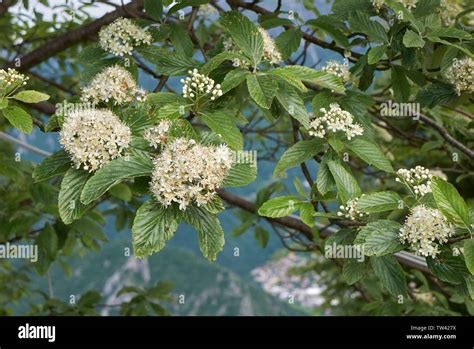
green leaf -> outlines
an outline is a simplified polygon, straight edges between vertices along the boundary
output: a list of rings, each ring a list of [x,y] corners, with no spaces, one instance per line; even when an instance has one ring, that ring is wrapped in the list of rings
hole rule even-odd
[[[464,283],[464,278],[470,275],[465,263],[460,257],[456,257],[448,252],[438,254],[437,258],[428,257],[426,260],[429,270],[437,277],[441,280],[453,284],[458,285]]]
[[[162,0],[145,0],[144,3],[145,12],[154,19],[158,21],[160,21],[163,13],[163,7]]]
[[[370,194],[363,194],[360,198],[357,204],[357,209],[363,212],[373,213],[376,212],[381,212],[398,209],[400,204],[401,198],[397,193],[388,191],[383,191]]]
[[[340,195],[343,201],[346,201],[353,198],[359,197],[361,192],[360,188],[357,182],[350,172],[344,168],[340,162],[333,160],[329,160],[327,163],[330,171],[334,179]]]
[[[248,70],[240,69],[236,69],[231,71],[230,71],[225,77],[221,85],[221,88],[224,94],[228,92],[239,85],[246,80],[247,76],[251,74]]]
[[[290,84],[303,91],[306,91],[306,88],[302,82],[303,80],[311,83],[331,90],[338,93],[341,93],[345,91],[344,85],[338,77],[325,71],[318,71],[308,67],[296,65],[288,66],[281,67],[271,70],[270,74],[283,78]]]
[[[191,57],[180,55],[174,52],[170,52],[162,48],[155,46],[149,46],[142,48],[137,48],[136,51],[140,53],[146,60],[156,65],[156,73],[173,76],[187,75],[188,71],[196,68],[198,69],[201,64]]]
[[[180,0],[182,1],[177,1],[174,6],[169,9],[167,13],[167,17],[168,17],[182,9],[192,6],[197,6],[207,4],[211,1],[209,0]]]
[[[59,214],[62,220],[65,224],[69,224],[83,215],[90,205],[85,205],[80,201],[81,193],[90,175],[87,171],[71,168],[66,173],[61,183],[61,186],[58,198],[58,204]]]
[[[255,238],[259,247],[264,248],[267,246],[269,238],[269,232],[265,229],[259,226],[257,226],[255,230]]]
[[[403,37],[403,42],[404,46],[408,48],[413,47],[420,48],[424,47],[425,43],[422,37],[418,34],[413,31],[408,29],[405,33]]]
[[[445,181],[438,177],[434,177],[431,182],[431,188],[436,204],[443,214],[453,223],[468,228],[470,227],[470,219],[468,207],[464,200],[453,185]]]
[[[323,142],[319,139],[313,139],[311,140],[303,140],[298,142],[285,151],[278,162],[275,168],[273,175],[277,176],[284,172],[288,169],[296,166],[305,161],[310,159],[318,153],[323,149]]]
[[[116,159],[107,164],[96,172],[87,182],[83,190],[81,197],[81,201],[85,204],[91,203],[102,195],[113,186],[128,178],[131,178],[151,175],[153,167],[151,159],[145,154],[137,154],[139,155],[127,156]]]
[[[361,280],[365,273],[365,263],[359,261],[356,259],[350,258],[344,260],[343,268],[342,273],[344,280],[348,283],[346,284],[352,285]]]
[[[180,25],[176,23],[170,23],[166,25],[168,25],[170,29],[170,39],[176,53],[179,55],[187,57],[192,57],[194,49],[194,45],[189,36],[187,31]]]
[[[349,14],[349,22],[352,30],[365,33],[369,36],[370,40],[377,42],[383,42],[388,43],[388,38],[386,32],[383,26],[379,22],[371,20],[368,15],[359,11],[356,11]]]
[[[69,156],[64,150],[60,150],[45,158],[42,162],[37,165],[33,171],[32,177],[35,182],[43,181],[53,177],[65,173],[69,169],[71,165],[71,161]]]
[[[395,297],[399,297],[401,294],[403,297],[407,297],[407,291],[405,275],[404,276],[403,270],[397,261],[395,257],[391,256],[384,256],[380,257],[370,257],[371,264],[375,274],[379,279],[384,287]]]
[[[113,196],[121,200],[126,201],[131,201],[133,195],[131,190],[129,186],[123,183],[120,183],[116,185],[109,189],[109,193]]]
[[[471,238],[464,241],[463,247],[464,249],[464,255],[466,263],[466,265],[471,274],[474,275],[474,239]]]
[[[27,134],[31,133],[33,129],[33,124],[31,116],[27,112],[21,108],[16,106],[10,106],[2,110],[2,112],[6,119],[16,128],[20,131]]]
[[[252,21],[245,16],[238,12],[233,11],[231,12],[225,12],[221,14],[220,19],[223,28],[229,33],[233,40],[233,41],[252,62],[255,68],[260,63],[263,53],[263,39],[258,29]]]
[[[416,3],[416,7],[413,11],[414,16],[418,18],[426,16],[434,12],[440,5],[440,0],[420,0]]]
[[[217,111],[207,112],[201,115],[201,117],[205,124],[214,132],[222,136],[222,140],[229,145],[229,147],[235,150],[241,150],[243,147],[243,139],[242,135],[240,131],[236,125],[236,119],[232,114],[230,109],[229,111],[223,110],[215,110]]]
[[[0,110],[3,109],[7,108],[9,103],[9,100],[6,98],[0,98]]]
[[[385,55],[386,47],[383,45],[379,46],[373,47],[369,50],[368,55],[368,64],[374,64],[378,62],[383,57],[384,53]]]
[[[224,233],[217,217],[211,214],[206,210],[204,208],[191,206],[184,212],[184,219],[195,228],[198,233],[198,240],[200,249],[204,257],[211,261],[215,261],[218,253],[222,250],[225,242],[224,237]]]
[[[330,158],[328,157],[326,153],[321,159],[317,175],[317,179],[316,182],[318,191],[323,195],[334,189],[336,185],[335,181],[330,172],[327,163]]]
[[[236,187],[245,186],[251,183],[256,179],[257,171],[256,159],[240,163],[238,162],[233,164],[222,185],[223,188],[230,187]],[[254,160],[254,163],[250,162]]]
[[[393,168],[389,160],[376,144],[369,141],[360,137],[356,137],[348,142],[346,144],[350,151],[357,155],[360,158],[370,165],[372,165],[377,168],[386,172],[390,173],[394,172]]]
[[[172,206],[167,208],[166,208],[156,203],[152,198],[141,205],[137,211],[133,222],[132,231],[132,238],[134,253],[139,259],[150,255],[163,249],[167,240],[172,238],[178,226]]]
[[[381,256],[394,253],[402,250],[403,246],[399,240],[399,231],[402,226],[396,222],[388,220],[380,220],[372,222],[361,228],[359,233],[364,237],[365,241],[363,245],[364,247],[364,254],[368,256]]]
[[[336,43],[337,44],[342,47],[345,48],[349,47],[349,42],[346,36],[342,30],[344,26],[338,27],[335,26],[335,20],[332,16],[326,15],[322,15],[315,19],[308,20],[305,24],[308,26],[312,26],[318,28],[322,30],[326,33],[333,38]]]
[[[269,109],[271,105],[277,91],[278,87],[277,83],[271,76],[267,75],[252,75],[247,75],[247,85],[249,94],[254,101],[261,107],[265,109]]]
[[[275,40],[276,45],[282,56],[283,60],[290,58],[291,54],[299,48],[301,40],[303,36],[302,31],[296,28],[292,28],[282,32]]]
[[[49,268],[50,264],[55,260],[58,248],[58,236],[56,232],[52,226],[48,223],[46,223],[45,227],[40,233],[36,241],[37,246],[38,244],[38,260],[35,264],[36,270],[42,275],[46,273]]]
[[[304,223],[310,227],[312,227],[315,225],[315,221],[314,217],[316,212],[315,211],[313,204],[310,202],[303,202],[305,203],[301,203],[299,207],[300,211],[300,217],[303,222]]]
[[[406,77],[404,70],[399,66],[393,64],[391,71],[392,86],[394,93],[395,100],[398,102],[408,102],[410,95],[410,85]]]
[[[435,83],[426,86],[418,92],[416,99],[417,102],[421,104],[421,107],[427,107],[432,108],[439,104],[444,105],[448,104],[458,97],[457,93],[453,86],[453,85],[442,83]]]
[[[11,97],[12,98],[20,101],[26,103],[37,103],[48,100],[51,97],[48,95],[37,91],[31,90],[25,90],[19,92]]]
[[[432,28],[429,34],[431,36],[441,37],[454,38],[461,40],[471,40],[473,39],[472,34],[469,33],[463,30],[452,28],[441,27],[439,28]]]
[[[306,109],[304,102],[300,96],[295,88],[289,85],[284,85],[280,84],[276,97],[279,102],[288,113],[295,119],[300,122],[301,125],[307,129],[309,128],[309,115]]]
[[[293,196],[285,196],[283,197],[278,197],[267,201],[259,208],[258,213],[261,216],[273,218],[279,218],[287,216],[295,211],[299,209],[300,204],[305,203],[300,198]]]
[[[244,56],[240,54],[232,52],[221,52],[212,58],[202,66],[201,70],[200,68],[202,74],[208,75],[213,71],[219,67],[222,63],[228,60],[232,61],[233,59],[237,58],[240,60],[248,61],[248,59]],[[249,73],[248,69],[243,71],[245,71]],[[237,69],[233,71],[237,71],[240,69]],[[230,72],[226,75],[228,75],[232,72]]]

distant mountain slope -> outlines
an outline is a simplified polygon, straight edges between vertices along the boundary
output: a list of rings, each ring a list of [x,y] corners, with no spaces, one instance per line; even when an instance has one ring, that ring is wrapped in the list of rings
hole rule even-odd
[[[78,295],[92,289],[100,290],[105,296],[104,302],[108,304],[114,304],[120,301],[115,296],[116,292],[126,285],[131,285],[141,287],[152,285],[161,280],[171,281],[174,285],[173,294],[177,300],[163,305],[174,315],[226,315],[230,316],[241,315],[303,315],[300,311],[265,292],[254,284],[241,278],[237,274],[222,266],[210,263],[186,249],[169,246],[162,251],[147,259],[141,260],[124,256],[125,248],[130,248],[129,241],[116,239],[105,244],[99,253],[90,252],[81,258],[76,258],[72,261],[73,277],[68,278],[58,266],[54,266],[52,273],[53,285],[55,297],[67,301],[70,295]],[[43,279],[37,282],[43,290],[47,289],[46,284]],[[184,296],[183,305],[178,302],[179,296]],[[104,315],[114,315],[105,310]]]

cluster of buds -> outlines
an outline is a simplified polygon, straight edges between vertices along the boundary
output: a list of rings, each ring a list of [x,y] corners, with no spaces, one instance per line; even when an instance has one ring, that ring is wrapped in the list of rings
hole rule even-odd
[[[185,79],[182,79],[181,82],[183,85],[183,97],[188,98],[196,102],[200,100],[204,96],[210,96],[211,101],[215,100],[223,94],[220,84],[215,84],[214,80],[204,75],[199,73],[197,69],[192,70],[188,71],[189,76]]]
[[[461,5],[458,0],[441,0],[440,7],[440,12],[441,18],[443,22],[446,26],[450,26],[454,25],[456,18],[459,13],[463,11],[463,7]]]
[[[29,78],[14,69],[9,68],[6,70],[0,69],[0,95],[4,96],[12,92],[18,88],[22,86],[26,85],[27,81]]]
[[[362,212],[357,209],[357,205],[359,200],[359,198],[355,198],[348,201],[345,206],[343,205],[342,205],[338,208],[341,209],[337,212],[337,216],[346,218],[354,221],[357,220],[361,219],[368,215],[368,213]]]
[[[425,168],[421,166],[416,166],[415,168],[409,169],[399,169],[397,172],[397,177],[395,180],[404,184],[417,196],[422,196],[430,192],[431,192],[431,180],[433,176],[430,170]]]

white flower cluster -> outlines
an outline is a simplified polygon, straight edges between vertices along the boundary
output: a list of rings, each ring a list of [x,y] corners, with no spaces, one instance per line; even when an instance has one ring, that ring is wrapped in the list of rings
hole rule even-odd
[[[205,95],[210,95],[210,99],[213,100],[223,95],[220,84],[215,84],[214,80],[204,75],[199,73],[197,69],[191,71],[188,71],[189,75],[186,79],[181,79],[181,83],[183,84],[183,97],[188,98],[194,101],[197,101]]]
[[[415,168],[409,169],[399,169],[397,172],[397,178],[395,179],[397,182],[401,182],[408,186],[414,193],[416,195],[422,196],[430,192],[431,192],[431,179],[433,176],[429,169],[427,169],[421,166],[416,166]]]
[[[350,140],[354,137],[363,134],[363,128],[359,124],[355,123],[352,114],[340,108],[339,104],[335,103],[330,104],[330,109],[321,108],[320,110],[323,114],[323,116],[313,119],[310,124],[309,134],[322,139],[328,131],[335,132],[340,131],[345,132],[347,139]]]
[[[115,65],[106,68],[95,76],[89,85],[82,89],[82,101],[91,101],[95,103],[112,101],[116,105],[120,105],[131,102],[139,93],[136,83],[131,73],[127,70],[119,65]]]
[[[164,120],[157,125],[152,127],[145,130],[143,134],[144,137],[149,143],[152,147],[157,148],[162,144],[166,143],[168,137],[168,133],[172,125],[172,122],[168,120]]]
[[[259,26],[258,30],[262,37],[263,41],[263,60],[267,61],[273,64],[279,64],[282,60],[282,56],[270,34],[263,28]],[[237,53],[242,53],[242,51],[236,46],[231,38],[226,38],[223,43],[225,51]],[[235,67],[249,68],[249,63],[240,59],[236,58],[232,60]]]
[[[351,79],[351,74],[349,70],[348,61],[344,61],[344,63],[340,63],[334,60],[329,60],[326,64],[322,69],[323,71],[327,72],[336,76],[344,83],[348,83]]]
[[[263,55],[264,59],[273,64],[277,64],[281,62],[282,61],[282,57],[280,52],[277,47],[274,41],[267,31],[264,28],[260,27],[258,29],[263,39],[263,45],[264,43],[263,51]]]
[[[117,56],[130,55],[134,48],[143,44],[149,45],[151,43],[152,39],[151,35],[147,31],[147,30],[140,27],[127,18],[118,18],[109,25],[102,28],[99,33],[99,44],[102,49]]]
[[[343,205],[340,206],[340,211],[336,212],[338,216],[347,218],[351,220],[355,220],[365,217],[363,216],[368,216],[368,213],[361,212],[357,210],[357,204],[359,200],[359,198],[355,198],[348,201],[345,206]]]
[[[3,92],[8,92],[12,90],[21,86],[26,85],[27,81],[29,78],[14,69],[9,68],[6,70],[0,69],[0,90],[7,90]]]
[[[440,7],[440,12],[441,18],[443,22],[446,26],[451,26],[455,23],[456,17],[459,13],[463,11],[463,7],[459,4],[458,0],[441,0]]]
[[[461,92],[474,93],[474,60],[468,57],[466,57],[460,60],[455,58],[450,68],[446,71],[446,76],[450,83],[454,84],[456,91],[460,96]]]
[[[214,146],[207,146],[198,144],[193,140],[182,138],[176,138],[166,146],[159,156],[155,157],[150,189],[157,201],[167,207],[173,202],[179,203],[179,210],[185,210],[193,201],[199,206],[207,203],[216,195],[216,191],[222,184],[224,179],[232,165],[233,159],[231,150],[226,145]]]
[[[446,219],[439,210],[426,207],[423,205],[418,205],[412,209],[403,226],[400,230],[399,236],[401,243],[409,243],[415,253],[426,257],[430,256],[434,258],[440,251],[439,247],[448,241],[448,238],[454,234],[454,228]]]
[[[112,160],[121,156],[124,150],[129,146],[131,139],[131,132],[128,126],[124,125],[117,116],[107,109],[86,109],[79,111],[74,111],[66,114],[65,119],[60,135],[60,142],[63,147],[70,155],[77,168],[82,168],[91,172],[100,168]]]
[[[416,7],[418,0],[399,0],[400,3],[405,7],[410,10],[416,8]]]

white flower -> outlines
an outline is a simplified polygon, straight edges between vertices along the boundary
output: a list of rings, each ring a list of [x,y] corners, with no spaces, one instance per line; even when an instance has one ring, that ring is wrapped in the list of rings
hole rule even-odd
[[[83,109],[85,110],[71,112],[65,115],[65,120],[60,133],[60,142],[63,147],[70,155],[77,168],[82,168],[91,172],[100,168],[112,160],[122,155],[124,150],[129,146],[131,139],[131,132],[128,126],[124,125],[117,116],[107,109]]]
[[[431,192],[431,180],[434,174],[430,170],[425,168],[421,166],[416,166],[415,168],[409,169],[400,169],[396,172],[398,177],[396,181],[404,183],[416,196],[422,196],[426,194]]]
[[[357,220],[362,218],[368,215],[368,213],[360,212],[362,211],[357,210],[357,204],[359,200],[359,198],[355,198],[348,201],[345,206],[343,205],[340,206],[340,210],[337,213],[338,216],[347,218],[353,220]]]
[[[179,204],[179,210],[185,210],[190,204],[195,203],[199,206],[204,205],[210,201],[216,194],[216,190],[222,185],[224,179],[232,165],[233,159],[232,152],[227,146],[223,145],[217,147],[198,144],[193,140],[182,138],[176,138],[172,142],[168,143],[160,155],[155,158],[154,163],[154,168],[150,185],[151,191],[158,202],[167,207],[174,202]]]
[[[334,60],[329,60],[326,64],[322,69],[322,70],[327,72],[336,76],[344,83],[348,83],[351,79],[351,73],[350,73],[348,64],[347,60],[342,63],[340,63]]]
[[[10,93],[14,90],[21,86],[26,85],[27,81],[29,78],[14,69],[9,68],[6,70],[0,69],[0,96]]]
[[[455,58],[450,68],[446,72],[446,77],[451,84],[453,84],[459,96],[461,92],[474,93],[474,60],[468,57],[466,57],[460,60]]]
[[[164,120],[157,125],[152,127],[145,130],[143,134],[144,137],[149,143],[152,147],[157,148],[161,144],[166,143],[169,131],[172,125],[172,122],[168,120]]]
[[[138,88],[135,95],[136,100],[140,102],[145,102],[147,99],[148,98],[148,94],[146,90],[142,88]]]
[[[264,47],[263,52],[264,50],[263,55],[264,59],[273,64],[277,64],[281,62],[282,61],[282,57],[280,52],[277,47],[274,41],[267,31],[264,28],[260,27],[258,29],[263,39]]]
[[[423,205],[418,205],[412,209],[403,226],[400,230],[399,237],[401,242],[410,244],[415,253],[426,257],[430,256],[434,258],[438,254],[440,253],[440,246],[448,241],[448,238],[454,234],[454,228],[441,213],[439,210],[426,207]]]
[[[334,132],[341,131],[345,133],[348,140],[351,140],[352,138],[363,134],[363,129],[360,124],[354,123],[352,114],[340,108],[340,106],[336,103],[330,104],[330,109],[321,108],[320,110],[323,114],[323,116],[313,119],[310,124],[309,134],[315,137],[322,138],[329,132]]]
[[[99,33],[99,44],[102,49],[117,56],[130,55],[134,48],[144,44],[148,45],[151,43],[152,39],[151,35],[144,29],[133,23],[130,19],[124,18],[118,18],[112,23],[102,28]]]
[[[84,101],[91,101],[95,103],[107,102],[112,99],[115,105],[120,105],[131,102],[134,99],[138,92],[137,85],[131,73],[127,70],[119,65],[116,65],[106,68],[92,79],[91,83],[82,90],[82,95],[81,99]]]
[[[223,94],[220,84],[215,84],[214,80],[204,75],[199,73],[197,69],[192,70],[188,71],[189,75],[186,79],[182,79],[181,82],[183,85],[183,97],[191,99],[195,102],[199,101],[202,97],[206,96],[210,98],[210,100],[215,100]]]

